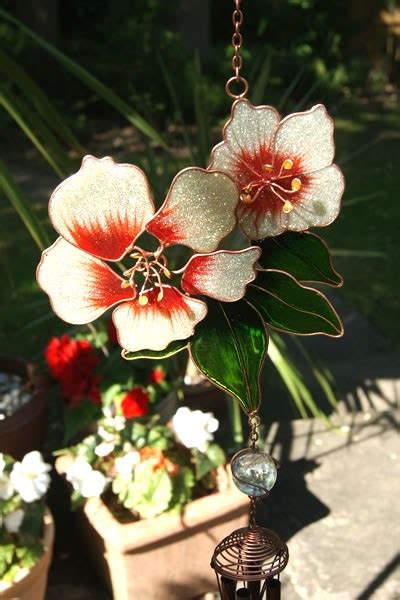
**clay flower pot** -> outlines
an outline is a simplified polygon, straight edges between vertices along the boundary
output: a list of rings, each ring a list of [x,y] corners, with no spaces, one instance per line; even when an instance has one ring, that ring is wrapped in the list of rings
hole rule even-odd
[[[38,561],[29,571],[25,576],[18,581],[14,583],[7,589],[0,592],[0,600],[44,600],[46,591],[48,571],[51,563],[55,529],[53,519],[50,511],[46,509],[44,517],[44,525],[43,540],[44,550],[42,555]]]
[[[231,486],[227,491],[214,493],[191,502],[185,507],[183,515],[161,515],[155,518],[133,522],[119,522],[101,498],[90,498],[76,514],[77,527],[96,570],[111,590],[114,600],[144,599],[149,600],[180,600],[193,597],[217,589],[215,576],[209,564],[216,543],[233,530],[248,525],[248,498]],[[56,469],[61,475],[65,470],[67,457],[60,457],[56,462]]]
[[[45,432],[46,420],[45,410],[47,387],[45,378],[39,377],[35,379],[33,391],[31,399],[13,414],[0,421],[0,452],[10,455],[17,459],[21,459],[25,454],[32,450],[36,450],[41,448],[43,441]],[[32,378],[34,370],[33,365],[20,358],[4,355],[0,355],[0,372],[15,374],[20,375],[23,379],[28,380]]]

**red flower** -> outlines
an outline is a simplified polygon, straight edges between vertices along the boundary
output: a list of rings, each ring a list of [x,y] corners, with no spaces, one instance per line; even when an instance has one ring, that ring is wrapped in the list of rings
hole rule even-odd
[[[161,367],[157,367],[153,368],[150,374],[149,379],[151,383],[160,384],[165,380],[166,374],[163,368]]]
[[[121,406],[123,414],[126,418],[129,418],[145,416],[149,413],[149,397],[143,388],[139,387],[135,387],[127,393],[123,399],[122,398]]]
[[[63,395],[70,405],[78,405],[86,395],[94,404],[100,404],[99,378],[94,373],[94,369],[98,365],[99,359],[93,346],[87,340],[70,340],[69,335],[64,335],[59,338],[52,338],[45,349],[45,357],[52,375],[59,381]]]

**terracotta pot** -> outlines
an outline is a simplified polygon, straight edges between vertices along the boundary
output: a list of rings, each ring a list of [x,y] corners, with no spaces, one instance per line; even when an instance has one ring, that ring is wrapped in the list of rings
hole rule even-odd
[[[76,514],[77,527],[96,570],[111,590],[114,600],[185,600],[217,589],[216,579],[210,563],[214,548],[220,540],[235,529],[246,526],[248,522],[248,498],[232,486],[225,492],[215,493],[189,503],[185,508],[183,516],[161,515],[153,519],[127,523],[119,522],[101,499],[91,498]],[[67,464],[64,456],[56,461],[57,472],[63,473]]]
[[[47,389],[46,378],[39,377],[34,380],[34,385],[32,398],[24,405],[12,415],[0,421],[0,452],[9,454],[15,458],[20,459],[29,451],[41,448],[44,438],[46,422],[45,408]],[[34,370],[34,366],[23,359],[4,355],[0,355],[0,372],[12,373],[20,375],[23,379],[28,380],[33,379]]]
[[[40,559],[29,571],[24,577],[17,582],[12,584],[7,590],[0,592],[0,599],[5,600],[44,600],[47,584],[47,578],[52,556],[52,551],[54,539],[54,522],[50,512],[47,508],[44,517],[44,533],[43,537],[44,551]]]

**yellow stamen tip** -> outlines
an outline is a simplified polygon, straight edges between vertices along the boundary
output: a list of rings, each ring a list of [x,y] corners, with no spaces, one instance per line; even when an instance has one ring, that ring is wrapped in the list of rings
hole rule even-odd
[[[148,301],[148,297],[144,295],[140,295],[139,298],[139,303],[142,307],[143,306],[147,305]]]
[[[131,284],[127,281],[122,281],[121,284],[121,288],[125,289],[129,287],[130,285]]]
[[[160,302],[163,298],[163,292],[161,289],[157,296],[157,302]]]
[[[289,201],[285,201],[284,206],[283,204],[283,209],[282,209],[285,214],[286,214],[290,213],[293,209],[293,206],[291,202]]]
[[[164,268],[164,273],[166,277],[170,279],[171,277],[171,272],[166,268]]]
[[[263,168],[263,170],[268,172],[272,170],[272,168],[273,168],[271,164],[264,164],[262,168]]]
[[[300,179],[298,178],[294,178],[291,183],[291,189],[296,192],[300,190],[302,186],[302,183]]]
[[[282,165],[284,170],[290,170],[293,166],[294,163],[293,162],[291,159],[285,159]]]
[[[254,200],[251,194],[247,193],[244,193],[240,194],[240,201],[244,203],[245,204],[249,204],[253,202]]]

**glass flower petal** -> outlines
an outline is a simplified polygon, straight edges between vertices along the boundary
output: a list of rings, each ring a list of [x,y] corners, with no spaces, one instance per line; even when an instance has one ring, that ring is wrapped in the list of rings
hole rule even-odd
[[[341,202],[341,198],[343,194],[345,185],[343,175],[340,169],[335,165],[332,165],[310,174],[307,179],[307,185],[304,186],[299,193],[299,199],[289,214],[282,213],[283,230],[289,229],[293,231],[303,231],[313,226],[325,226],[330,224],[337,216],[340,210]]]
[[[250,153],[257,153],[261,147],[267,150],[273,141],[273,137],[280,120],[279,114],[273,107],[267,106],[254,107],[251,103],[246,100],[238,100],[233,106],[231,119],[228,122],[224,130],[224,137],[225,141],[217,145],[212,151],[210,168],[221,170],[229,174],[235,167],[238,157],[242,157],[243,149]]]
[[[147,179],[144,173],[137,166],[115,163],[109,156],[99,160],[92,156],[86,156],[83,160],[81,169],[58,186],[51,197],[49,205],[49,214],[52,222],[59,234],[72,244],[98,257],[109,260],[120,260],[154,214],[154,208]]]
[[[44,251],[37,272],[37,280],[42,289],[49,295],[53,311],[62,319],[73,324],[83,324],[91,322],[100,316],[105,310],[119,302],[134,298],[135,293],[132,288],[122,288],[121,284],[123,280],[102,261],[80,250],[60,237],[51,247]]]
[[[121,347],[129,351],[134,352],[144,349],[153,350],[164,350],[172,341],[189,337],[193,334],[195,325],[205,317],[207,312],[207,307],[205,303],[199,300],[186,297],[174,287],[163,286],[163,298],[159,299],[160,289],[156,288],[145,293],[146,303],[142,304],[138,301],[126,302],[116,308],[113,313],[113,319],[117,332],[118,340]]]
[[[273,148],[273,155],[287,159],[300,162],[300,173],[306,173],[318,170],[330,165],[333,160],[335,150],[333,136],[334,124],[323,105],[317,105],[308,111],[290,115],[281,122],[276,132]]]
[[[239,251],[220,251],[210,254],[193,256],[186,265],[182,279],[182,288],[189,294],[204,294],[223,302],[235,302],[244,296],[247,284],[254,280],[256,275],[254,264],[260,256],[261,252],[258,246]]]
[[[177,244],[182,244],[191,248],[198,252],[211,252],[217,248],[221,240],[232,231],[236,222],[235,210],[240,197],[236,186],[230,178],[221,172],[208,171],[198,168],[188,168],[179,173],[172,183],[167,197],[162,207],[152,220],[148,223],[146,229],[166,246]]]

